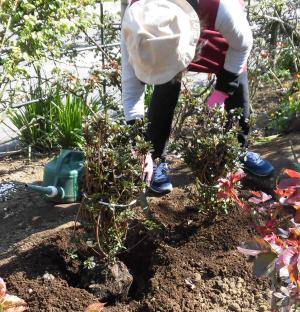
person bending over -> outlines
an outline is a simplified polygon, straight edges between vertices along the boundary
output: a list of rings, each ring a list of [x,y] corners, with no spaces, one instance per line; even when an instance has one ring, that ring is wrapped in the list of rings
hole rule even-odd
[[[243,2],[238,0],[132,0],[126,10],[122,21],[121,36],[122,70],[122,101],[126,120],[128,124],[133,124],[136,119],[144,118],[144,94],[145,84],[154,85],[154,90],[147,114],[148,124],[146,136],[153,146],[153,153],[146,156],[144,174],[152,191],[162,194],[170,192],[172,188],[172,184],[167,174],[168,168],[166,160],[168,140],[171,132],[172,122],[181,87],[181,73],[186,70],[195,72],[214,73],[217,77],[214,89],[206,103],[211,109],[217,105],[222,105],[226,111],[236,108],[242,108],[240,122],[241,132],[237,135],[241,147],[247,147],[247,139],[249,132],[249,120],[250,114],[249,93],[247,73],[247,60],[251,50],[253,40],[251,30],[245,14]],[[262,159],[259,154],[248,151],[243,165],[246,170],[257,176],[267,176],[271,174],[274,168],[268,161]]]

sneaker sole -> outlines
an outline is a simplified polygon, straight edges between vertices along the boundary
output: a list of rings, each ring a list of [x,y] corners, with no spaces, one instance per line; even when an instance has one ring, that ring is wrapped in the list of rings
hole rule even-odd
[[[246,168],[243,168],[250,173],[255,176],[262,177],[267,177],[271,175],[272,175],[272,174],[274,171],[274,169],[268,173],[266,174],[259,174]]]
[[[173,189],[173,188],[162,191],[160,191],[156,189],[155,189],[150,186],[149,189],[152,191],[157,194],[166,194],[170,193]]]

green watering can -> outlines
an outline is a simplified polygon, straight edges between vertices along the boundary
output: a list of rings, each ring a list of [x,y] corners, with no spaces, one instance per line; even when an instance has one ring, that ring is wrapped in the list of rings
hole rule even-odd
[[[58,156],[45,165],[44,172],[43,182],[42,186],[31,184],[25,185],[30,189],[45,195],[46,200],[58,203],[73,203],[81,200],[82,195],[84,171],[84,152],[78,151],[63,149]]]

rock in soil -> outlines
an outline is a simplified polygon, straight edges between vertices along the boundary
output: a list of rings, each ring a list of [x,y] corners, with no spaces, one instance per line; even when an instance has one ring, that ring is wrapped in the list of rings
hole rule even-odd
[[[109,302],[122,301],[126,299],[128,295],[129,290],[133,280],[132,276],[129,272],[125,264],[118,260],[115,264],[99,266],[92,270],[87,270],[82,276],[82,282],[83,286],[103,302]]]

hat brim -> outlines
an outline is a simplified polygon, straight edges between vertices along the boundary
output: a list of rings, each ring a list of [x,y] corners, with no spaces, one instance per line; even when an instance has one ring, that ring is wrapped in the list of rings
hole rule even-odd
[[[187,1],[177,0],[139,0],[128,7],[123,18],[122,29],[125,33],[125,41],[127,46],[129,57],[129,63],[131,64],[138,79],[148,84],[155,84],[153,85],[163,84],[169,81],[173,78],[180,72],[186,69],[192,61],[194,57],[197,44],[199,40],[200,32],[200,23],[198,15],[191,5]],[[159,6],[164,4],[172,6],[177,6],[178,10],[181,10],[185,20],[185,27],[180,28],[178,43],[174,44],[174,47],[166,57],[164,54],[164,42],[158,38],[160,41],[156,53],[159,59],[161,53],[165,59],[160,65],[153,64],[153,61],[149,60],[149,64],[147,64],[147,60],[139,58],[139,53],[143,53],[140,46],[131,47],[132,40],[132,36],[138,36],[139,34],[135,27],[140,25],[143,21],[134,21],[144,14],[143,11],[150,4],[153,8],[153,4]]]

